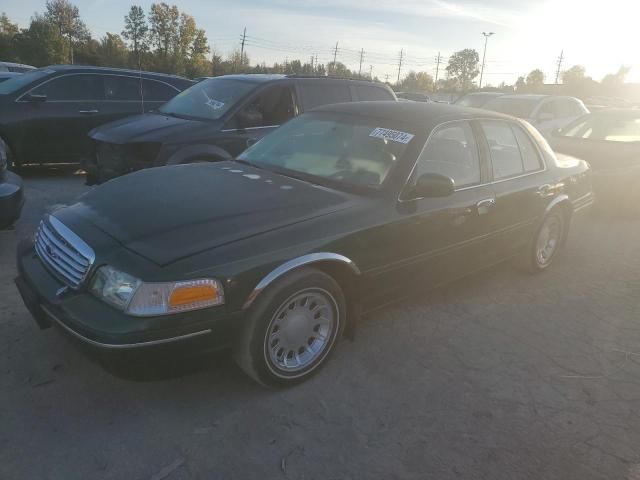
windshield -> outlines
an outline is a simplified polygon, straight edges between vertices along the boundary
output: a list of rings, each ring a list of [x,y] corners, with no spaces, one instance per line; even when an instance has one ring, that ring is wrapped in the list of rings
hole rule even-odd
[[[401,157],[414,136],[401,127],[392,129],[384,128],[372,121],[358,117],[318,114],[307,114],[289,122],[244,152],[238,159],[267,168],[271,168],[308,177],[359,186],[378,187],[384,182],[391,170]]]
[[[561,131],[561,135],[566,137],[584,139],[618,142],[640,142],[640,112],[637,117],[631,116],[597,115],[587,116],[577,120],[572,124],[566,127]]]
[[[530,117],[539,99],[531,98],[518,98],[498,97],[486,103],[483,108],[486,109],[525,119]]]
[[[220,119],[231,107],[256,87],[256,83],[231,79],[227,79],[220,77],[202,81],[179,94],[159,108],[160,112],[171,115],[210,120]]]
[[[29,71],[23,74],[12,77],[0,84],[0,95],[4,95],[13,93],[25,86],[55,72],[54,70],[43,68]]]

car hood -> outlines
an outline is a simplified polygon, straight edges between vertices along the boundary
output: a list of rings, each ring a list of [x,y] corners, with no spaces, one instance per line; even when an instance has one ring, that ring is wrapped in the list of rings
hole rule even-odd
[[[211,164],[190,164],[155,168],[134,173],[110,181],[83,195],[77,203],[56,212],[55,216],[82,237],[84,232],[101,231],[127,248],[159,265],[165,265],[201,252],[278,229],[287,227],[351,207],[355,199],[353,195],[318,186],[235,162],[230,161]],[[84,238],[92,247],[101,244],[101,239]]]
[[[181,118],[166,115],[159,113],[144,113],[112,122],[92,130],[88,135],[93,139],[105,142],[121,144],[133,142],[140,142],[155,141],[164,142],[179,141],[181,137],[188,134],[190,139],[199,130],[215,131],[220,129],[219,122],[206,122],[198,120]]]

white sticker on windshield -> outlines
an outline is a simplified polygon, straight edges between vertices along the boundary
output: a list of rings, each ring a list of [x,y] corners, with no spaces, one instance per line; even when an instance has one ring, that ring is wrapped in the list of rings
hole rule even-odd
[[[409,133],[378,127],[371,132],[369,136],[371,137],[385,139],[393,141],[398,143],[407,144],[414,138],[414,135]]]
[[[210,98],[206,103],[206,105],[207,105],[213,109],[216,110],[223,108],[225,105],[225,103],[220,101],[216,100]]]

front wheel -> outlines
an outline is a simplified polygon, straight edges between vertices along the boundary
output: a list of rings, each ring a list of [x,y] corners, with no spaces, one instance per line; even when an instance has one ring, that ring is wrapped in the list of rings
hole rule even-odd
[[[238,365],[253,379],[266,386],[278,387],[292,385],[304,381],[317,371],[327,360],[344,328],[346,311],[346,303],[342,290],[333,278],[315,269],[305,268],[294,272],[281,279],[262,294],[252,307],[236,346],[235,355]]]
[[[519,262],[525,269],[532,273],[540,272],[548,268],[562,247],[565,241],[567,224],[566,217],[561,210],[554,210],[545,217],[530,245],[524,253]]]

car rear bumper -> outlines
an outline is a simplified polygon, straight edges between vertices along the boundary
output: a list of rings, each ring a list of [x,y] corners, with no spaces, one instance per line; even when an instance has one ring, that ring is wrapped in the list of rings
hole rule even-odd
[[[0,228],[5,228],[11,225],[19,218],[22,207],[24,203],[24,192],[22,180],[19,176],[11,172],[5,172],[3,178],[0,178]]]
[[[43,329],[55,326],[90,348],[111,352],[117,356],[118,352],[138,350],[149,351],[168,348],[177,353],[198,353],[223,349],[232,345],[239,322],[237,316],[216,307],[210,309],[160,317],[141,318],[128,316],[96,298],[88,292],[67,290],[41,263],[33,252],[32,241],[22,241],[18,248],[18,275],[15,282],[23,301],[38,325]]]

